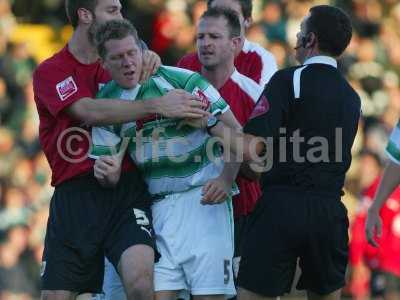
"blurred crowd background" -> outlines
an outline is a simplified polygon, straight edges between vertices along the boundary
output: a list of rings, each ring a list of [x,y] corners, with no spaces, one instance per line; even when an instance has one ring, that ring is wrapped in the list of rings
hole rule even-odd
[[[70,36],[72,29],[68,26],[64,11],[64,0],[0,0],[0,300],[16,299],[21,300],[38,299],[40,264],[48,212],[48,206],[52,192],[49,167],[38,142],[38,120],[32,90],[32,72],[37,64],[61,48]],[[357,214],[365,212],[366,191],[374,183],[381,172],[386,160],[384,149],[390,132],[396,124],[400,111],[400,3],[396,0],[348,0],[326,1],[296,0],[255,0],[253,14],[254,22],[247,34],[248,38],[259,43],[273,53],[280,68],[296,64],[294,54],[295,37],[302,19],[312,5],[329,3],[344,8],[351,16],[355,30],[351,44],[339,63],[341,71],[347,77],[362,99],[363,116],[354,148],[354,159],[346,181],[344,200],[348,209],[351,225]],[[194,49],[195,24],[206,7],[206,1],[174,0],[122,0],[123,14],[135,24],[143,40],[160,55],[164,64],[174,65],[180,57]],[[344,293],[353,299],[369,299],[368,283],[372,266],[361,259],[354,259],[349,269],[349,283]]]

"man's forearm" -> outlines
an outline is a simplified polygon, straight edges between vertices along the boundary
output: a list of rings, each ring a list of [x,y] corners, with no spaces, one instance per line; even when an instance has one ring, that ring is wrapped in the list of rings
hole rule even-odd
[[[218,124],[211,129],[211,135],[218,137],[224,141],[224,148],[234,153],[239,157],[243,154],[243,160],[246,161],[258,161],[258,156],[262,153],[264,149],[266,144],[263,138],[253,136],[242,132],[237,130],[232,129],[224,125],[223,122],[219,122]]]
[[[399,165],[392,161],[390,161],[384,171],[379,187],[372,205],[370,209],[378,212],[388,198],[399,184],[400,182],[400,165]]]
[[[79,109],[83,110],[86,116],[82,116],[84,122],[88,125],[93,126],[97,126],[109,124],[120,124],[143,118],[154,113],[158,113],[158,104],[159,98],[151,99],[145,101],[141,100],[133,101],[129,101],[114,99],[99,99],[93,100],[88,98]],[[80,112],[74,112],[79,115]]]
[[[140,100],[130,101],[115,99],[99,99],[83,98],[71,104],[66,110],[69,115],[78,120],[83,122],[88,125],[95,125],[118,124],[133,121],[156,113],[168,118],[201,118],[208,114],[204,109],[205,103],[199,101],[198,97],[180,89],[174,89],[169,91],[161,97],[145,100]]]
[[[231,152],[229,157],[228,155],[228,158],[225,154],[224,161],[224,167],[220,176],[225,182],[233,183],[235,181],[241,165],[241,162],[239,162],[235,161],[234,156],[235,158],[235,154]]]

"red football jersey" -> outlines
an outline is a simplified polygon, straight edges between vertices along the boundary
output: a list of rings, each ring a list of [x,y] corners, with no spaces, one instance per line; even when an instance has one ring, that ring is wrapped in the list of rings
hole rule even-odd
[[[248,120],[258,99],[262,93],[263,89],[252,80],[235,70],[228,81],[219,89],[221,95],[229,105],[238,122],[243,126]],[[252,211],[258,199],[261,195],[261,189],[258,181],[252,181],[242,176],[238,175],[236,182],[239,188],[240,193],[233,198],[234,215],[235,217],[247,215]]]
[[[263,90],[261,86],[248,77],[235,70],[234,72],[228,80],[219,90],[219,92],[224,99],[229,105],[238,122],[243,126],[248,121],[257,101]],[[235,217],[246,215],[252,211],[257,201],[261,194],[261,189],[258,181],[252,181],[242,176],[238,175],[236,182],[241,192],[233,198],[234,214]],[[201,66],[197,56],[197,54],[188,54],[179,61],[178,67],[184,68],[201,73]]]
[[[235,59],[235,66],[238,72],[252,79],[263,87],[277,70],[277,64],[273,55],[257,43],[251,42],[246,39],[242,50]],[[201,73],[201,65],[197,53],[190,53],[181,58],[177,64],[178,67],[184,68]]]
[[[110,80],[108,73],[104,70],[98,61],[92,64],[82,64],[71,54],[66,46],[59,52],[39,65],[33,75],[33,85],[36,104],[40,120],[39,131],[40,143],[52,170],[52,186],[57,185],[65,180],[92,171],[94,161],[88,157],[91,134],[90,128],[82,127],[81,122],[72,118],[65,112],[65,108],[81,98],[87,97],[94,98],[101,85]],[[126,161],[124,165],[126,170]]]
[[[382,229],[382,236],[378,241],[379,247],[375,248],[368,244],[365,235],[365,225],[367,210],[370,205],[379,185],[380,178],[377,178],[363,193],[363,198],[361,206],[351,228],[352,238],[350,244],[350,260],[351,264],[356,265],[363,259],[369,267],[388,272],[400,276],[400,260],[398,259],[400,251],[400,188],[398,188],[392,193],[380,212],[383,224]]]

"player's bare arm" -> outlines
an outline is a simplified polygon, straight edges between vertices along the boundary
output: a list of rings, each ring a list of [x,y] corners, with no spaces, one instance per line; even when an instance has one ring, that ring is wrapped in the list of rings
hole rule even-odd
[[[366,234],[368,242],[377,248],[378,244],[375,238],[375,234],[380,238],[382,231],[382,222],[381,218],[379,214],[381,208],[394,190],[400,183],[400,165],[392,161],[390,161],[384,172],[377,192],[374,200],[371,206],[368,210],[368,213],[366,223]]]
[[[87,125],[92,126],[112,124],[119,124],[143,118],[151,114],[159,114],[171,118],[200,118],[207,114],[202,108],[205,106],[197,97],[183,90],[171,90],[164,96],[150,100],[144,101],[134,101],[134,102],[115,99],[100,99],[103,101],[95,101],[91,98],[83,98],[73,103],[67,108],[67,112],[73,117],[83,122]]]
[[[266,143],[264,139],[250,134],[246,134],[240,131],[232,129],[224,124],[224,122],[220,122],[215,126],[211,130],[212,135],[222,138],[227,145],[229,145],[230,149],[233,153],[239,154],[243,153],[243,162],[251,162],[253,161],[258,162],[264,151]]]
[[[240,162],[236,161],[234,153],[227,148],[224,157],[224,167],[221,174],[216,178],[209,180],[206,184],[203,189],[203,193],[202,204],[218,204],[226,200],[231,190],[240,168]],[[229,128],[235,131],[241,131],[241,126],[237,120],[234,116],[230,109],[216,117],[222,122]]]
[[[241,129],[241,127],[236,120],[233,124],[238,124],[237,126],[227,126],[226,123],[230,124],[228,120],[221,119],[222,122],[218,122],[210,131],[211,135],[221,138],[233,154],[239,155],[243,154],[243,163],[261,165],[262,156],[265,151],[265,146],[266,144],[265,139],[248,134],[244,134]],[[208,116],[204,116],[203,118],[191,119],[191,118],[183,120],[180,125],[189,125],[198,128],[206,128]],[[246,166],[242,166],[243,170],[245,171],[248,178],[255,179],[260,176],[260,172],[254,172],[253,168]]]

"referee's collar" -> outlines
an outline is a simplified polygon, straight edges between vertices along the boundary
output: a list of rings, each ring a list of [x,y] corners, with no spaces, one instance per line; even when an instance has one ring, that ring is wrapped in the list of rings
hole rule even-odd
[[[337,68],[337,62],[334,58],[327,56],[319,55],[321,56],[314,56],[306,60],[303,65],[316,64],[324,64],[329,65],[335,68]]]

